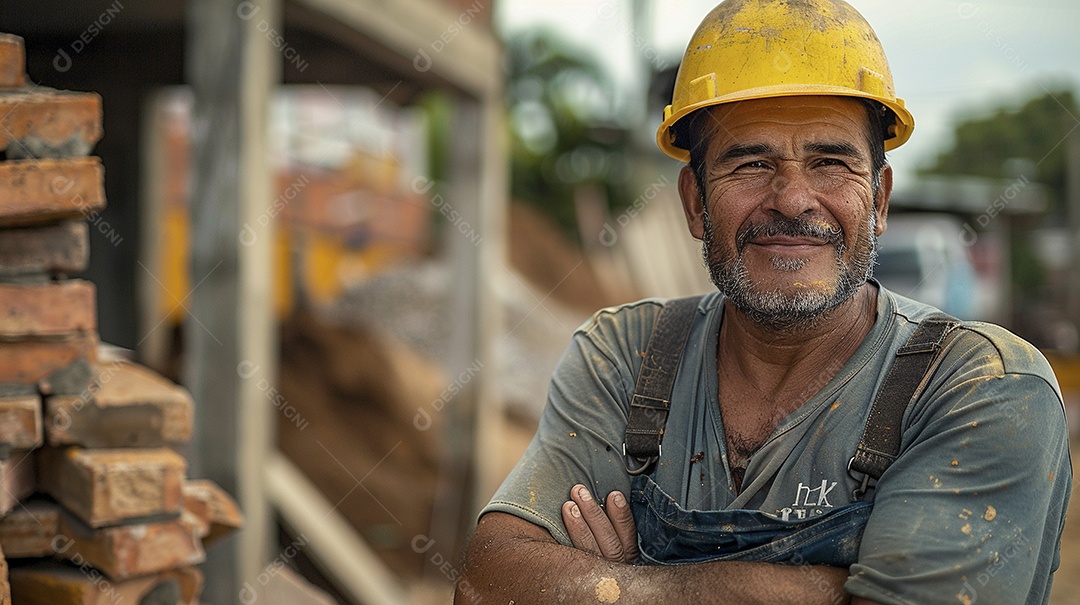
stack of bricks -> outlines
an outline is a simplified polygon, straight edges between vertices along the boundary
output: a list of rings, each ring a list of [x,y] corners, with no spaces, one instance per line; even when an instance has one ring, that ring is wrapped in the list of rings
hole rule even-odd
[[[0,245],[0,550],[0,604],[198,604],[203,578],[196,566],[205,560],[204,546],[240,527],[241,517],[234,501],[213,483],[186,480],[186,462],[173,448],[191,440],[194,404],[185,390],[142,367],[112,354],[98,343],[94,283],[67,277],[85,270],[89,252],[88,218],[92,221],[105,205],[101,160],[87,155],[102,135],[100,96],[51,90],[26,83],[23,39],[0,33]]]

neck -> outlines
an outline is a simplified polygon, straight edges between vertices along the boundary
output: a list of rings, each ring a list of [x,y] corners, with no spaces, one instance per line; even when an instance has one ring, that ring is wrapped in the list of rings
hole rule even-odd
[[[790,377],[819,376],[825,368],[832,368],[829,378],[849,359],[873,325],[876,316],[877,288],[868,282],[862,286],[851,299],[831,310],[815,321],[802,325],[781,328],[758,323],[727,301],[718,344],[718,363],[762,386],[782,387]]]

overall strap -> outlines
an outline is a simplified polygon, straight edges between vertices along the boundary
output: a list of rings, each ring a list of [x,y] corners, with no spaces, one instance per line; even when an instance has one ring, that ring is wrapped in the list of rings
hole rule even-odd
[[[897,350],[895,361],[876,395],[862,436],[855,455],[848,462],[848,471],[852,477],[862,482],[852,495],[858,500],[872,485],[896,459],[900,449],[902,422],[905,411],[950,334],[961,323],[957,319],[943,313],[935,313],[922,320],[906,343]]]
[[[667,301],[664,305],[651,332],[633,394],[623,444],[623,454],[638,460],[639,466],[627,466],[628,474],[637,475],[647,472],[660,456],[661,444],[670,406],[670,400],[676,376],[689,334],[694,314],[702,297],[694,296]]]

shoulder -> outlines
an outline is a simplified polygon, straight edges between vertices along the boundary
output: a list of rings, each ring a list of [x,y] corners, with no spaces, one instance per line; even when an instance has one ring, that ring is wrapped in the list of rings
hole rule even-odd
[[[955,331],[951,334],[940,363],[943,369],[961,364],[977,363],[984,374],[996,377],[1008,375],[1028,375],[1045,380],[1057,393],[1060,399],[1060,392],[1052,369],[1045,357],[1036,347],[1003,327],[990,323],[978,321],[960,321]],[[899,325],[898,330],[905,338],[913,332],[919,323],[934,313],[941,313],[936,308],[890,292],[885,291],[892,299],[894,319]]]
[[[613,345],[617,343],[630,343],[635,350],[643,349],[661,312],[668,304],[677,299],[649,298],[634,302],[602,309],[596,312],[575,331],[575,338],[585,338],[591,341]],[[717,291],[699,297],[696,321],[708,314],[718,306],[723,297]]]

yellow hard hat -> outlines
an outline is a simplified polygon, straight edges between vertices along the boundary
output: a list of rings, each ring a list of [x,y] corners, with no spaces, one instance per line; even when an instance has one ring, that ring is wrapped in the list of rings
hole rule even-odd
[[[687,141],[676,141],[676,124],[699,109],[728,102],[773,97],[807,95],[834,95],[874,99],[892,110],[896,121],[889,126],[884,146],[886,151],[894,149],[908,140],[914,127],[914,118],[895,93],[891,72],[880,41],[867,21],[851,6],[841,0],[727,0],[714,8],[701,23],[687,47],[676,78],[672,103],[665,108],[664,119],[657,133],[658,146],[669,156],[684,162],[689,160]]]

